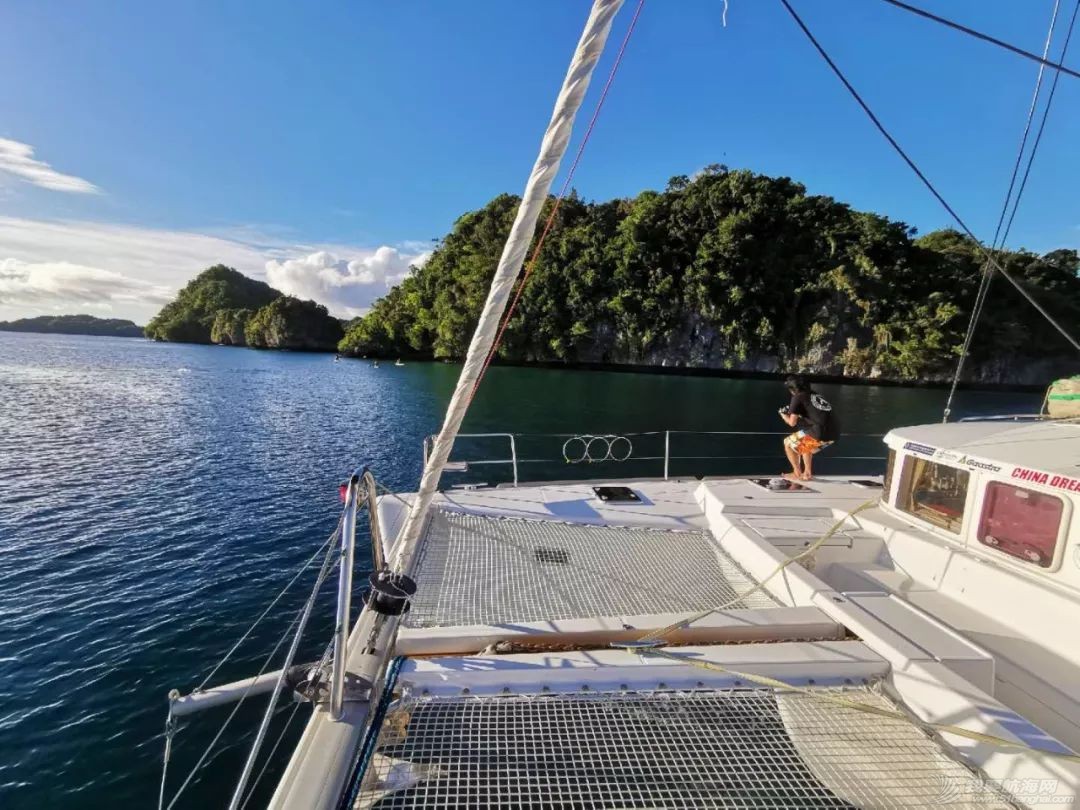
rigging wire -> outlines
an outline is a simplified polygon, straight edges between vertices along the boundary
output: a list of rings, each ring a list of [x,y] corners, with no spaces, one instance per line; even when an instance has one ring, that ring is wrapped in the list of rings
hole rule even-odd
[[[239,710],[254,684],[254,680],[265,672],[270,662],[299,620],[301,613],[297,612],[289,626],[265,660],[257,675],[251,681],[221,726],[171,800],[164,810],[171,810],[200,769],[219,740]],[[168,766],[168,759],[166,759],[163,771],[163,776],[160,799],[162,803],[164,796],[164,772]],[[159,810],[161,810],[161,806],[159,802]]]
[[[1034,90],[1020,144],[1002,209],[991,244],[992,249],[998,247],[998,242],[1016,183],[1040,96],[1045,73],[1045,65],[1040,65],[1038,71]],[[1060,9],[1060,0],[1055,0],[1043,52],[1044,58],[1048,55]],[[1022,193],[1022,186],[1017,195],[1016,206]],[[1007,234],[1001,237],[1001,247],[1007,238]],[[1037,140],[1033,146],[1032,155],[1038,147]],[[1031,165],[1029,160],[1028,171]],[[1043,120],[1045,123],[1045,111]]]
[[[280,693],[299,647],[302,636],[322,586],[338,561],[344,564],[343,552],[331,547],[313,586],[308,598],[296,620],[297,628],[283,663],[271,696],[229,806],[230,810],[237,810],[244,795],[247,784],[273,717]]]
[[[497,352],[505,331],[514,313],[523,291],[537,263],[545,240],[554,225],[555,219],[569,188],[613,83],[643,8],[645,0],[639,0],[613,64],[570,168],[534,249],[517,284],[514,296],[504,314],[494,341],[485,359],[471,393],[470,398],[475,397],[484,376]]]
[[[1053,97],[1060,74],[1056,74],[1052,89],[1044,109],[1038,134],[1033,144],[1022,181],[1014,199],[1013,194],[1041,93],[1046,65],[1040,65],[1025,125],[1002,208],[991,244],[991,250],[998,250],[1004,246],[1030,173]],[[988,263],[984,262],[981,268],[980,282],[943,413],[943,423],[947,423],[951,414],[953,401],[974,336],[992,282],[993,272]],[[1043,51],[1044,58],[1048,55],[1060,9],[1060,0],[1055,0]],[[1076,13],[1080,8],[1080,0],[1077,0],[1062,54],[1064,58],[1076,19]],[[1012,214],[1009,218],[1009,224],[1002,234],[1002,228],[1010,207],[1012,201]]]
[[[166,752],[159,796],[159,810],[171,810],[199,771],[250,693],[256,679],[264,673],[282,645],[300,621],[311,600],[310,596],[308,601],[296,614],[263,663],[258,672],[251,680],[234,707],[170,801],[166,807],[164,803],[165,781],[171,753],[171,742],[176,729],[171,712],[167,724]],[[330,547],[327,552],[322,567],[316,580],[316,592],[336,560],[334,547]],[[340,529],[340,523],[339,528],[332,534],[330,540],[337,536]],[[329,539],[323,548],[330,544]]]
[[[882,0],[889,4],[951,28],[965,34],[1002,48],[1048,67],[1076,78],[1080,78],[1080,72],[1072,69],[1059,62],[1054,62],[1004,41],[909,4],[900,0]]]
[[[244,810],[256,791],[256,789],[280,745],[293,721],[301,705],[301,702],[296,702],[293,707],[265,761],[258,774],[253,781],[249,792],[241,806],[241,810]]]
[[[789,0],[779,0],[826,63],[852,96],[882,135],[949,214],[965,234],[969,236],[986,261],[995,269],[1080,353],[1080,344],[1023,286],[1004,270],[993,255],[977,238],[969,227],[892,135],[828,54],[791,5]]]
[[[1037,150],[1043,135],[1048,115],[1058,84],[1060,74],[1056,74],[1051,85],[1047,100],[1033,145],[1010,217],[1001,240],[1003,245],[1013,224],[1020,198],[1024,192],[1034,159]],[[1078,0],[1074,8],[1062,47],[1061,58],[1064,58],[1069,46],[1074,30],[1080,8],[1080,0]]]
[[[219,669],[223,666],[286,593],[315,560],[339,535],[343,518],[339,518],[338,526],[319,549],[305,562],[293,577],[274,598],[265,609],[232,647],[226,652],[224,656],[213,668],[193,691],[201,691]]]

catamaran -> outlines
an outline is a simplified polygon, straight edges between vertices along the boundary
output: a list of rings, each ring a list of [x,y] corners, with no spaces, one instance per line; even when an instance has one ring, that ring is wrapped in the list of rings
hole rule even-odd
[[[166,766],[177,717],[265,694],[270,701],[228,806],[238,808],[249,799],[276,707],[290,698],[309,708],[306,725],[268,805],[277,810],[352,808],[640,808],[1011,807],[1070,804],[1080,792],[1080,450],[1080,424],[1071,410],[1005,417],[893,428],[884,438],[888,455],[884,475],[827,476],[790,484],[759,477],[679,477],[670,474],[667,434],[660,477],[531,483],[520,482],[515,436],[505,434],[513,480],[498,486],[443,487],[442,477],[465,466],[448,460],[469,403],[494,352],[513,289],[577,112],[622,0],[596,0],[574,55],[440,432],[424,449],[424,473],[416,493],[380,493],[374,470],[359,468],[343,486],[344,510],[281,668],[235,683],[170,694]],[[320,662],[294,660],[320,584],[337,573],[337,629]],[[632,457],[629,436],[573,436],[562,445],[566,461],[618,461]],[[359,523],[366,507],[373,570],[362,598],[353,577]]]

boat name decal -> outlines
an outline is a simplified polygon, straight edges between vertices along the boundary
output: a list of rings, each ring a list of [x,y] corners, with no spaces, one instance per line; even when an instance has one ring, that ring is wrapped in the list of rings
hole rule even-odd
[[[1047,473],[1018,467],[1013,470],[1011,477],[1024,481],[1046,485],[1072,492],[1080,492],[1080,480],[1060,475],[1051,475]]]
[[[918,454],[933,457],[937,450],[933,447],[913,442],[907,442],[902,449],[911,451]]]

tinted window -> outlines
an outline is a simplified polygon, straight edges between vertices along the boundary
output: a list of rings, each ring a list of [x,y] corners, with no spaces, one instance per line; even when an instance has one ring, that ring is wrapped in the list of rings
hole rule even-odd
[[[904,461],[896,505],[901,510],[959,535],[962,522],[969,478],[969,472],[908,455]]]
[[[1055,496],[1021,488],[999,482],[991,482],[987,487],[978,533],[978,540],[1014,557],[1048,568],[1053,560],[1063,512],[1063,502]]]
[[[896,451],[889,447],[883,489],[885,499],[888,500],[891,493],[894,467],[896,462]]]

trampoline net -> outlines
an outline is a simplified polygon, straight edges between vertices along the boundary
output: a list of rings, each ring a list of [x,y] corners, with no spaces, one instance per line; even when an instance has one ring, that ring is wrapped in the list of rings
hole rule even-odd
[[[729,602],[753,588],[756,582],[721,550],[707,531],[683,531],[571,524],[554,521],[523,520],[439,511],[433,518],[420,550],[414,577],[419,588],[404,622],[407,627],[450,626],[697,611]],[[750,608],[777,607],[776,601],[761,589],[732,606]]]
[[[910,723],[884,718],[798,693],[756,689],[476,697],[422,697],[399,700],[391,706],[362,779],[355,808],[751,808],[807,808],[1012,807],[994,789],[961,764],[948,757],[934,740]],[[890,702],[867,687],[844,688],[844,698],[893,709]]]

